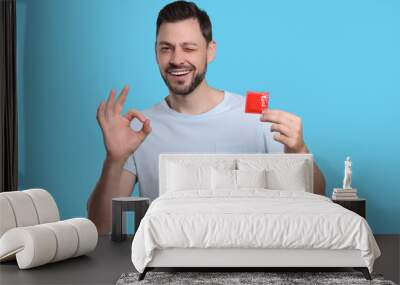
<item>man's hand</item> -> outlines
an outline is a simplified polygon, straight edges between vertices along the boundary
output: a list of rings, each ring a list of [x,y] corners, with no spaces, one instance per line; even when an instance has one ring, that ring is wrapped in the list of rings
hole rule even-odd
[[[150,120],[146,118],[142,113],[137,110],[132,109],[128,111],[126,115],[122,116],[121,112],[128,93],[128,86],[125,86],[114,104],[115,91],[111,90],[109,97],[107,102],[102,101],[97,110],[97,120],[102,130],[104,142],[108,158],[113,161],[119,161],[126,160],[140,145],[151,131],[150,124]],[[136,117],[143,125],[142,129],[138,131],[131,130],[130,123]]]
[[[303,135],[303,130],[301,118],[295,115],[284,111],[267,109],[263,111],[259,121],[266,122],[271,122],[271,132],[277,132],[273,138],[277,141],[284,144],[284,153],[308,153],[308,150],[304,142]]]

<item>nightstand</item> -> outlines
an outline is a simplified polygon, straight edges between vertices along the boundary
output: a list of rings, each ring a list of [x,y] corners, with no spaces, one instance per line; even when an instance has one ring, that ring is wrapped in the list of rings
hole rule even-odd
[[[122,241],[126,239],[127,235],[127,223],[126,212],[135,212],[135,232],[136,232],[142,219],[144,216],[150,204],[150,199],[143,197],[122,197],[118,198],[112,198],[112,232],[111,237],[112,241]]]
[[[332,199],[333,202],[338,204],[347,209],[352,211],[356,213],[364,218],[366,218],[366,199],[360,198],[353,200],[342,200]]]

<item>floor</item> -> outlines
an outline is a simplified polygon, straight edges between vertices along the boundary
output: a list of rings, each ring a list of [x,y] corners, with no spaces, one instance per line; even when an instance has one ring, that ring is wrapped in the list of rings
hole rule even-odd
[[[381,251],[381,257],[376,260],[374,267],[374,272],[380,273],[384,275],[385,279],[391,280],[397,284],[400,284],[400,235],[375,235],[375,238],[378,244]]]
[[[117,243],[111,241],[109,236],[100,236],[97,249],[88,255],[75,258],[43,266],[28,270],[19,270],[15,262],[16,261],[0,264],[0,285],[13,284],[13,285],[20,284],[115,284],[121,274],[125,272],[133,272],[134,268],[130,260],[131,238],[124,242]],[[376,235],[375,237],[382,253],[381,257],[377,259],[374,268],[374,272],[383,274],[386,279],[391,280],[397,284],[400,284],[400,235]]]
[[[99,237],[99,241],[95,250],[87,255],[82,256],[26,270],[19,270],[15,261],[12,262],[0,263],[0,285],[17,285],[70,284],[91,284],[95,285],[104,284],[115,284],[122,273],[135,271],[130,258],[130,254],[132,238],[124,242],[112,242],[109,236],[104,235]]]

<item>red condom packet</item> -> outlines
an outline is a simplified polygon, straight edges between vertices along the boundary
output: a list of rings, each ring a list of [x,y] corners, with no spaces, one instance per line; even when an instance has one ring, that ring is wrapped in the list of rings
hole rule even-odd
[[[248,91],[246,97],[245,112],[248,113],[252,113],[261,114],[264,109],[268,109],[269,96],[269,92],[256,92]]]

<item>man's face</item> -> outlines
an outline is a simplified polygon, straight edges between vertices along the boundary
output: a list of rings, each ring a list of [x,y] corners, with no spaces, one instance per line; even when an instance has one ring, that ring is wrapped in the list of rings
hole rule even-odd
[[[157,62],[159,66],[161,75],[166,84],[171,92],[177,95],[188,95],[204,80],[207,68],[207,64],[212,60],[214,56],[215,46],[214,42],[207,43],[201,32],[199,22],[195,19],[188,19],[174,23],[164,23],[160,26],[156,44],[156,50]]]

